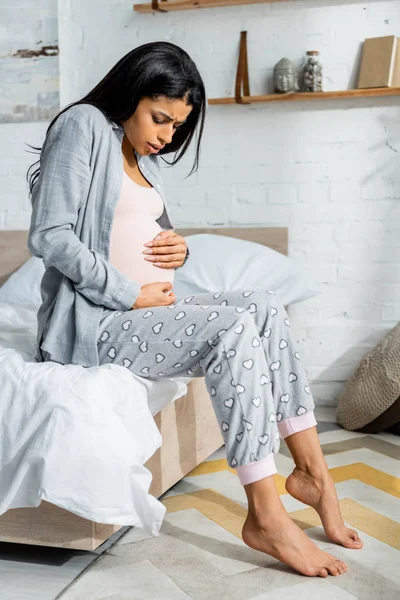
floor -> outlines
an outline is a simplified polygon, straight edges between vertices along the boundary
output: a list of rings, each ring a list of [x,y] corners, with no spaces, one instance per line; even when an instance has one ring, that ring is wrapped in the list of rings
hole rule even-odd
[[[338,577],[312,578],[303,576],[273,558],[247,548],[240,539],[240,530],[245,514],[245,494],[236,476],[225,461],[223,448],[171,489],[162,499],[168,510],[159,538],[152,538],[133,528],[123,528],[94,552],[84,552],[0,543],[0,600],[213,600],[304,600],[326,600],[377,599],[392,600],[400,598],[400,436],[388,434],[368,435],[349,432],[336,425],[334,408],[317,407],[316,412],[320,440],[327,463],[335,482],[345,523],[357,530],[364,542],[363,550],[349,550],[330,542],[325,535],[316,512],[292,498],[285,491],[284,482],[294,466],[284,441],[276,461],[279,473],[274,476],[285,507],[295,521],[318,546],[343,559],[349,566],[348,572]]]

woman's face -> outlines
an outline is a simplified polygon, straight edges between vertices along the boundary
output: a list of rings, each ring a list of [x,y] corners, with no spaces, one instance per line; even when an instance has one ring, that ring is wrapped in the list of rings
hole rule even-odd
[[[140,102],[134,114],[127,120],[122,122],[126,137],[136,151],[141,155],[157,154],[166,144],[170,143],[177,128],[183,124],[192,110],[192,105],[187,105],[184,99],[169,99],[164,96],[159,96],[156,100],[149,98],[143,98]]]

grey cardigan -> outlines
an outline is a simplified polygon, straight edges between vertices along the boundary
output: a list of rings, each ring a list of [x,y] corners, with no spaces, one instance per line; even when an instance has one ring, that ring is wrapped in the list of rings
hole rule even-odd
[[[97,336],[99,323],[104,307],[114,310],[129,310],[135,302],[141,286],[121,273],[109,261],[109,242],[114,213],[121,189],[123,173],[122,141],[124,136],[123,126],[108,118],[100,109],[88,104],[74,105],[61,114],[50,129],[41,152],[40,174],[32,190],[32,212],[27,244],[29,251],[35,256],[42,258],[46,269],[41,282],[42,303],[37,314],[38,323],[36,361],[51,360],[65,364],[77,364],[86,367],[98,365]],[[174,229],[167,212],[158,155],[142,156],[135,152],[140,171],[159,193],[164,203],[163,214],[156,220],[162,229]]]

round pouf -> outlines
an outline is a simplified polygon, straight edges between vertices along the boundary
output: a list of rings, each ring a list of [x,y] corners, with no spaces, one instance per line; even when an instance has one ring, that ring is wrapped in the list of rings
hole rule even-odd
[[[352,431],[362,428],[376,419],[391,407],[400,397],[400,321],[383,339],[378,345],[363,358],[356,371],[348,382],[344,391],[339,399],[336,414],[337,422],[346,429]],[[400,415],[397,415],[397,422],[400,422]]]

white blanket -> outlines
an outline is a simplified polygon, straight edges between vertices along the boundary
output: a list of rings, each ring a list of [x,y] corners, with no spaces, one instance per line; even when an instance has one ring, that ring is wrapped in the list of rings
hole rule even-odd
[[[166,404],[185,394],[187,390],[185,380],[166,379],[152,382],[136,376],[122,366],[106,364],[97,367],[85,368],[78,365],[63,365],[53,362],[38,363],[34,361],[37,325],[36,318],[37,306],[15,306],[0,302],[0,414],[1,423],[0,452],[0,515],[12,508],[39,506],[43,499],[94,522],[142,527],[154,535],[158,534],[166,509],[156,498],[147,493],[153,476],[143,465],[161,445],[161,437],[152,416]],[[153,399],[153,411],[149,406]]]

